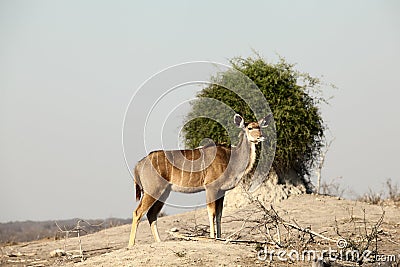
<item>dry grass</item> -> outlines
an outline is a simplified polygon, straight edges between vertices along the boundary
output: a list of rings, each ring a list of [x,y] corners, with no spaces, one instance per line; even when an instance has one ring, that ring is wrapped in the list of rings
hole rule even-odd
[[[395,204],[399,204],[400,200],[400,189],[398,185],[393,183],[391,179],[387,179],[385,183],[385,185],[384,190],[377,192],[371,189],[370,188],[368,192],[357,198],[358,201],[365,202],[371,204],[375,204],[379,205],[385,203],[391,202]]]

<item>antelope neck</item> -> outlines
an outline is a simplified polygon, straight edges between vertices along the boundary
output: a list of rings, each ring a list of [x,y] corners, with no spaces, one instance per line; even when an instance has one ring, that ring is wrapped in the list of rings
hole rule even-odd
[[[253,167],[255,162],[256,154],[255,149],[256,151],[255,143],[249,141],[245,133],[241,132],[239,141],[238,145],[232,152],[238,163],[236,164],[244,164],[238,168],[243,170],[244,172],[242,176],[247,174]]]

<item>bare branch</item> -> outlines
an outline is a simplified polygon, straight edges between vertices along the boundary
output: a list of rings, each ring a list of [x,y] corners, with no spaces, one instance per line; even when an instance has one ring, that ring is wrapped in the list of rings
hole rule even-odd
[[[332,143],[335,139],[334,137],[333,139],[328,142],[325,148],[324,152],[322,152],[320,157],[320,161],[318,165],[316,173],[317,175],[317,189],[316,193],[319,194],[320,194],[321,180],[322,169],[325,162],[326,154],[327,154]]]

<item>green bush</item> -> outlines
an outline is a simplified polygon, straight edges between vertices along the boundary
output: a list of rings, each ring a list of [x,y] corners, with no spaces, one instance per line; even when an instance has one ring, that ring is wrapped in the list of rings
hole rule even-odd
[[[276,149],[274,161],[272,165],[278,174],[283,174],[290,169],[295,170],[299,176],[303,178],[310,174],[311,169],[318,157],[324,141],[324,134],[325,126],[319,110],[319,103],[326,102],[320,93],[320,80],[307,74],[296,71],[293,64],[289,64],[282,58],[275,64],[267,62],[259,56],[252,58],[234,58],[230,62],[234,70],[240,71],[252,80],[265,97],[274,116],[276,131]],[[221,122],[225,125],[233,125],[231,115],[221,111],[217,106],[211,106],[210,101],[204,101],[209,98],[215,99],[224,103],[243,116],[246,121],[255,121],[256,116],[266,116],[269,110],[261,111],[265,114],[254,114],[246,102],[231,90],[225,89],[243,85],[242,91],[246,92],[246,85],[231,71],[225,71],[211,78],[214,83],[203,89],[198,95],[198,100],[192,103],[192,109],[187,116],[185,125],[183,129],[183,136],[187,147],[192,148],[199,146],[199,142],[205,138],[212,138],[215,143],[227,146],[235,142],[235,134],[228,134],[236,131],[232,128],[224,129]],[[219,122],[205,117],[211,113],[218,118]]]

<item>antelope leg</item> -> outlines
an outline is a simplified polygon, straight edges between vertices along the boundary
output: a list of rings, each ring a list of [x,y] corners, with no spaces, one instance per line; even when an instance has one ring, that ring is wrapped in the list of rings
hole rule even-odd
[[[147,211],[153,205],[156,200],[156,199],[145,193],[138,206],[136,209],[133,213],[132,225],[131,230],[129,241],[128,248],[132,248],[135,243],[135,239],[138,225],[140,221],[143,216]]]
[[[216,237],[219,238],[221,237],[221,222],[223,206],[224,198],[224,194],[223,196],[216,200]]]

